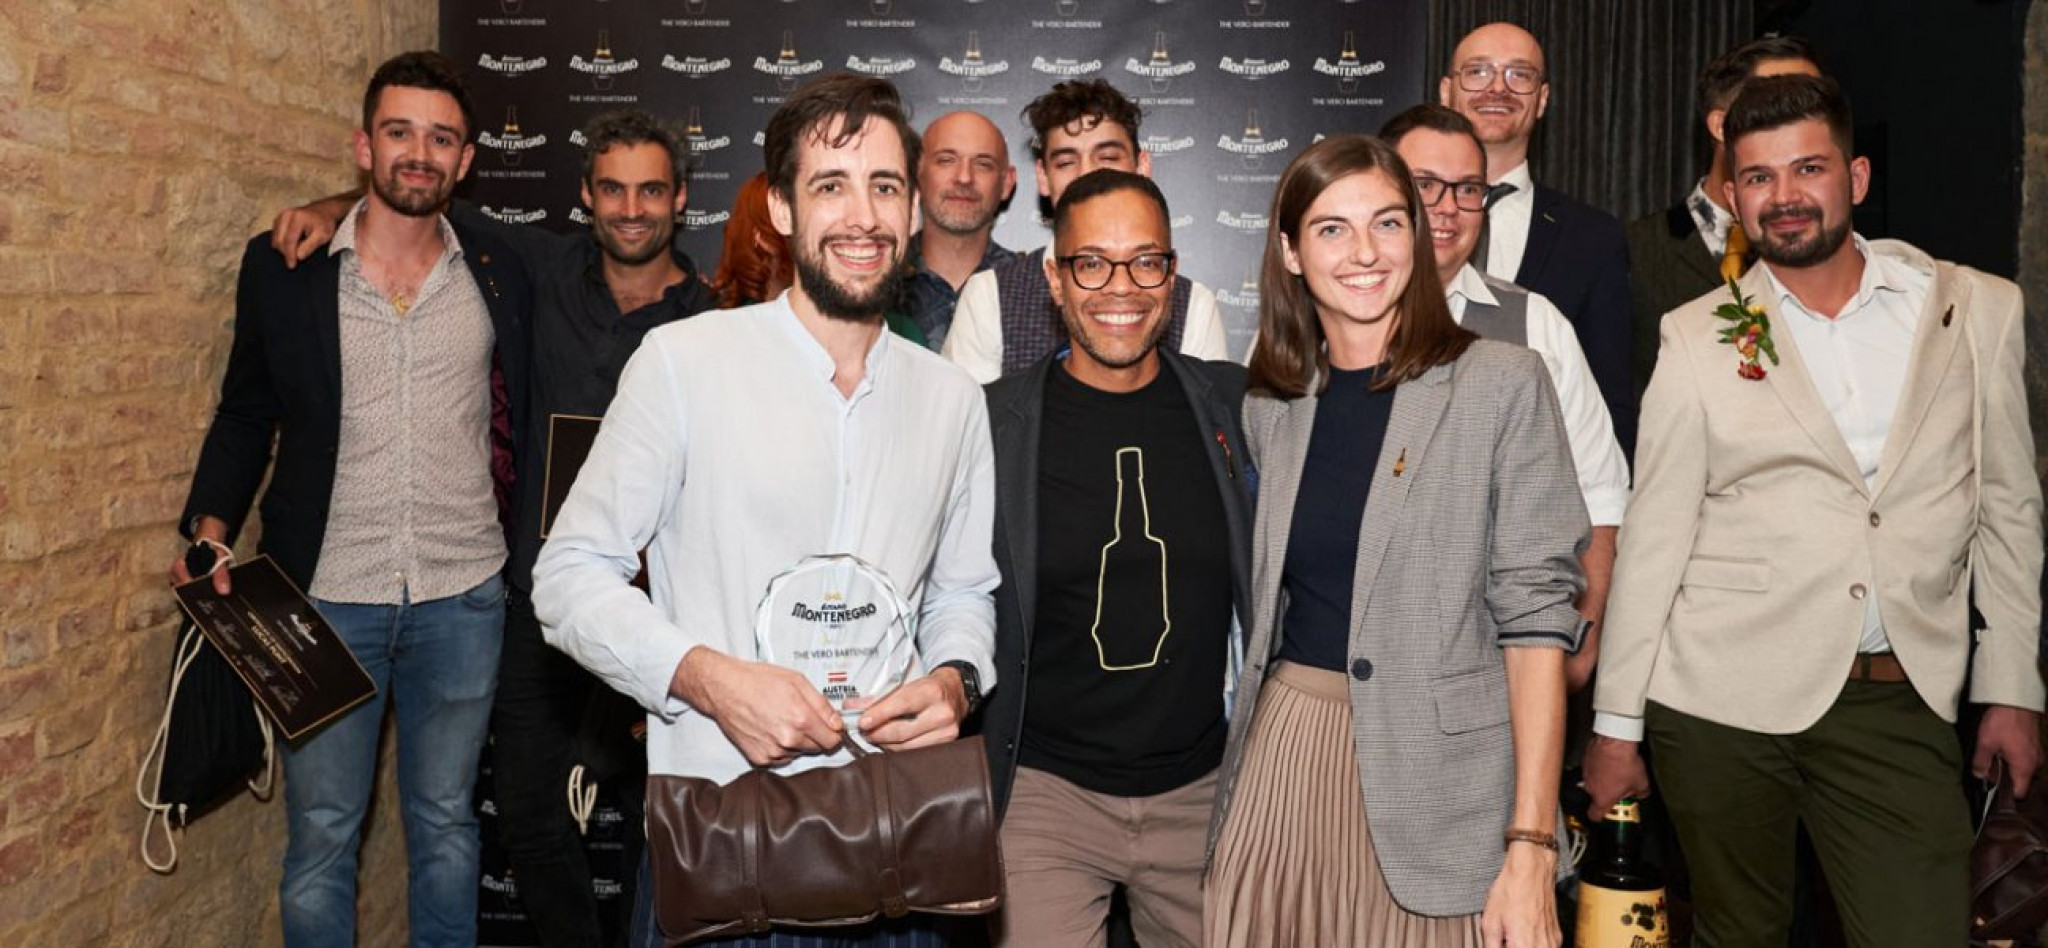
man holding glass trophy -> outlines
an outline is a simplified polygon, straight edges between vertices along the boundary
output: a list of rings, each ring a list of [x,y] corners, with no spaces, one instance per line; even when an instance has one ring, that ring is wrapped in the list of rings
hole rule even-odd
[[[951,741],[985,689],[993,687],[993,461],[984,397],[964,371],[882,330],[882,308],[894,296],[916,206],[911,173],[919,147],[893,87],[881,80],[834,74],[797,89],[772,117],[764,134],[772,219],[796,254],[796,283],[783,297],[759,305],[701,315],[651,332],[624,372],[616,398],[535,567],[534,601],[548,641],[649,711],[649,772],[728,782],[756,767],[789,773],[846,762],[848,736],[884,750],[907,750]],[[841,944],[944,945],[932,920],[914,915],[829,932]],[[636,910],[634,945],[662,943],[644,896]],[[648,593],[630,585],[646,550]],[[794,936],[779,929],[757,946]]]

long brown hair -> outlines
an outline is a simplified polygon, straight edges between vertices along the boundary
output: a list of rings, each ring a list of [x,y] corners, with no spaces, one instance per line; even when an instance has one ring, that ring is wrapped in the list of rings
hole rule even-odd
[[[1387,175],[1406,198],[1413,244],[1410,279],[1397,301],[1388,349],[1388,367],[1373,387],[1390,388],[1459,357],[1476,336],[1458,326],[1450,312],[1436,269],[1426,222],[1408,167],[1390,145],[1366,135],[1350,134],[1329,137],[1299,153],[1282,174],[1268,218],[1268,231],[1261,271],[1258,338],[1248,364],[1251,390],[1280,399],[1300,398],[1328,384],[1328,359],[1326,342],[1314,302],[1303,278],[1287,270],[1282,235],[1300,247],[1302,219],[1315,200],[1337,181],[1354,174],[1375,172]]]
[[[788,285],[794,280],[794,263],[785,238],[771,225],[768,209],[769,180],[764,171],[744,183],[739,190],[725,226],[720,261],[711,283],[722,309],[767,301],[771,285]]]

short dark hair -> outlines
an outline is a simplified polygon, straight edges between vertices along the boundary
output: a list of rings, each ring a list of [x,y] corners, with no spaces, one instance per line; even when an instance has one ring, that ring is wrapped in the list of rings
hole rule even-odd
[[[1090,130],[1104,121],[1114,122],[1126,131],[1134,151],[1138,148],[1138,136],[1142,113],[1138,105],[1104,79],[1097,78],[1086,81],[1070,80],[1056,84],[1049,91],[1031,101],[1020,114],[1033,131],[1028,147],[1034,160],[1042,161],[1050,131],[1078,123]]]
[[[1056,237],[1070,217],[1072,208],[1092,199],[1123,191],[1135,191],[1150,199],[1157,207],[1162,219],[1168,222],[1170,232],[1171,216],[1166,199],[1156,183],[1149,177],[1120,169],[1104,168],[1086,173],[1071,183],[1063,192],[1060,201],[1055,205],[1052,225]]]
[[[1722,53],[1707,65],[1699,77],[1696,92],[1696,103],[1702,118],[1712,111],[1729,107],[1745,83],[1751,79],[1759,66],[1766,61],[1800,60],[1819,65],[1818,57],[1811,45],[1799,37],[1780,35],[1771,35],[1753,40]]]
[[[600,113],[589,120],[582,129],[585,145],[581,174],[586,183],[592,179],[597,156],[617,146],[631,146],[653,144],[663,149],[669,157],[672,171],[671,185],[682,186],[690,169],[693,156],[666,125],[647,112],[637,109],[622,109]]]
[[[1831,78],[1789,74],[1759,78],[1746,83],[1729,108],[1723,127],[1723,138],[1732,167],[1736,142],[1748,134],[1771,130],[1806,120],[1822,120],[1845,158],[1854,156],[1853,118],[1849,102],[1838,83]]]
[[[428,49],[399,54],[380,65],[374,73],[364,95],[362,111],[362,127],[365,132],[373,131],[374,116],[384,89],[391,86],[423,89],[442,92],[455,98],[463,118],[465,142],[472,140],[478,131],[475,108],[461,68],[442,54]]]
[[[859,135],[870,118],[879,118],[894,126],[906,155],[905,186],[914,188],[916,167],[920,156],[920,140],[897,88],[887,80],[842,72],[824,75],[800,86],[774,111],[765,128],[763,149],[770,188],[793,203],[798,154],[805,139],[823,137],[832,148],[842,147]],[[836,122],[839,133],[831,134]]]
[[[1455,110],[1437,103],[1423,103],[1411,107],[1394,116],[1381,126],[1377,137],[1396,149],[1403,138],[1414,131],[1425,129],[1447,134],[1467,136],[1481,155],[1481,176],[1486,175],[1486,153],[1484,145],[1469,119]]]

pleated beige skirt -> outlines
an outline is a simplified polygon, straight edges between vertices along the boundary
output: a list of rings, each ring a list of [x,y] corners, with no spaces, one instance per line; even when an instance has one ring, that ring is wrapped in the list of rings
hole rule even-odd
[[[1277,664],[1262,688],[1232,800],[1205,887],[1204,944],[1210,948],[1337,946],[1341,948],[1480,948],[1479,915],[1439,918],[1410,914],[1389,893],[1374,852],[1357,775],[1346,677],[1341,673],[1284,662]]]

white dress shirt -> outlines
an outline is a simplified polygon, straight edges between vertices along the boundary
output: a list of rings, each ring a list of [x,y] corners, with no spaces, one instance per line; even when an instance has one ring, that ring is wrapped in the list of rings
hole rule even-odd
[[[1527,346],[1541,356],[1548,371],[1559,402],[1588,515],[1593,527],[1620,525],[1629,499],[1629,469],[1613,429],[1611,419],[1573,328],[1557,308],[1543,295],[1528,291],[1525,337]],[[1499,305],[1497,296],[1469,261],[1460,269],[1446,291],[1453,318],[1462,324],[1469,299],[1487,305]]]
[[[885,571],[913,608],[920,657],[927,668],[953,659],[972,662],[984,689],[995,687],[993,590],[1000,580],[992,555],[993,455],[983,393],[963,372],[916,345],[883,331],[867,354],[865,377],[849,398],[834,385],[834,360],[797,319],[785,296],[765,304],[708,313],[652,330],[629,362],[595,442],[536,562],[533,598],[547,641],[650,711],[649,772],[731,780],[750,766],[714,721],[670,694],[670,682],[685,653],[701,645],[741,659],[756,660],[755,610],[770,579],[806,555],[850,552]],[[650,594],[629,586],[645,547]],[[845,760],[842,755],[801,758],[791,771]]]
[[[997,277],[991,269],[974,273],[962,286],[951,326],[942,349],[945,358],[965,369],[979,383],[985,384],[1001,377],[1003,361],[1003,337]],[[1227,337],[1212,290],[1199,281],[1191,281],[1191,293],[1179,351],[1191,357],[1211,361],[1228,360]]]
[[[1526,160],[1498,179],[1493,183],[1514,185],[1515,190],[1497,201],[1488,211],[1488,249],[1485,271],[1498,279],[1514,283],[1525,254],[1533,213],[1535,186]]]
[[[1863,236],[1854,235],[1854,245],[1866,264],[1855,296],[1832,318],[1811,310],[1779,282],[1769,263],[1762,264],[1779,313],[1772,330],[1789,333],[1819,397],[1828,410],[1868,486],[1874,486],[1884,448],[1905,383],[1920,313],[1932,284],[1932,276],[1895,259],[1871,253]],[[1859,653],[1890,652],[1880,612],[1880,595],[1869,595],[1867,602]],[[1626,740],[1642,739],[1642,718],[1600,712],[1595,714],[1595,733]]]

